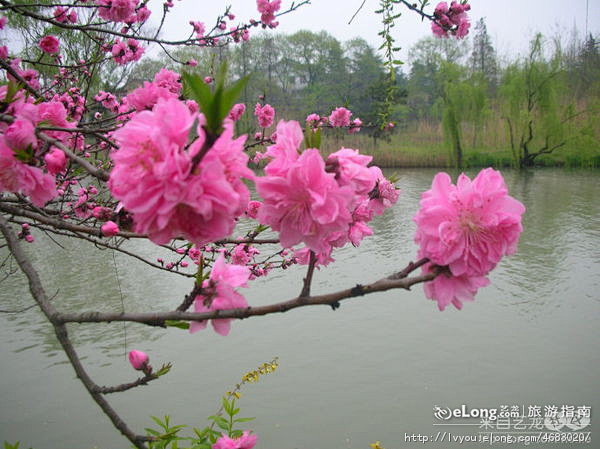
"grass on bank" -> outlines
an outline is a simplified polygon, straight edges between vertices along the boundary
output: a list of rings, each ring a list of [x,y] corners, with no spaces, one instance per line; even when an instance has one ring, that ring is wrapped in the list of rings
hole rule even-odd
[[[386,139],[374,139],[363,132],[351,135],[337,130],[323,133],[322,150],[324,154],[332,153],[342,147],[360,149],[361,153],[372,155],[375,163],[381,167],[430,167],[435,168],[451,166],[450,147],[444,140],[440,124],[417,122],[401,129],[395,128]],[[512,154],[505,130],[501,126],[487,127],[483,133],[472,130],[464,130],[463,139],[464,162],[466,167],[514,167]],[[535,162],[538,167],[571,167],[596,168],[600,167],[600,148],[595,139],[575,139],[568,144],[548,155],[539,156]]]

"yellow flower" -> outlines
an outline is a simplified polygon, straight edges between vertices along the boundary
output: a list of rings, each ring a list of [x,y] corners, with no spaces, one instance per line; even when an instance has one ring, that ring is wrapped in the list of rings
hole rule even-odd
[[[375,441],[377,442],[370,444],[371,449],[384,449],[379,441]]]

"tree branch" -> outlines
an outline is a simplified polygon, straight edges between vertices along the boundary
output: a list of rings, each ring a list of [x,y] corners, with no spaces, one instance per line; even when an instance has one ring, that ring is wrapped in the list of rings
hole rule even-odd
[[[321,295],[303,297],[299,296],[290,300],[263,306],[214,311],[210,312],[196,313],[175,311],[150,313],[96,312],[70,313],[61,314],[56,318],[62,322],[92,323],[124,321],[133,322],[154,326],[165,326],[165,321],[192,321],[199,322],[214,319],[242,319],[255,316],[261,316],[285,312],[292,309],[308,306],[323,305],[335,305],[340,301],[358,296],[395,289],[402,289],[409,290],[413,285],[433,280],[439,273],[438,271],[411,277],[407,277],[410,273],[429,261],[426,259],[422,259],[416,263],[409,264],[406,268],[399,272],[367,285],[356,284],[356,286],[335,292]]]
[[[56,336],[81,382],[94,400],[117,429],[138,449],[147,449],[143,441],[148,441],[148,437],[137,435],[133,432],[98,391],[99,387],[92,380],[84,368],[69,338],[67,328],[63,321],[57,320],[59,314],[47,297],[37,272],[29,261],[4,216],[0,215],[0,230],[3,234],[9,248],[21,270],[28,279],[30,292],[47,319],[53,325]]]

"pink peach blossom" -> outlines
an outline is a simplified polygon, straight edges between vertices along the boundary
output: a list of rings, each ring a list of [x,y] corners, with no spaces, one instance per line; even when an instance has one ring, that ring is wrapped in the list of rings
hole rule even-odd
[[[413,219],[417,225],[415,241],[419,246],[419,257],[428,258],[431,264],[424,267],[424,272],[431,271],[433,265],[448,268],[431,282],[425,284],[425,290],[428,297],[437,300],[441,311],[449,302],[460,308],[463,301],[472,300],[478,288],[490,283],[485,276],[496,266],[503,256],[514,254],[522,229],[521,218],[526,209],[520,202],[508,195],[508,191],[500,173],[490,168],[481,171],[472,182],[466,175],[461,174],[456,185],[452,184],[449,176],[445,173],[438,173],[434,178],[431,189],[422,195],[421,208]]]
[[[453,275],[484,276],[496,266],[503,256],[514,254],[522,230],[521,217],[526,209],[520,202],[508,195],[508,191],[501,174],[490,167],[481,171],[472,181],[464,174],[460,175],[456,186],[452,184],[449,176],[445,173],[438,173],[434,178],[431,190],[422,194],[421,207],[414,219],[418,229],[414,240],[420,247],[420,256],[429,258],[435,265],[448,266]]]
[[[234,105],[230,111],[228,116],[231,120],[236,121],[240,120],[241,116],[245,113],[246,108],[245,104],[241,103],[239,103]]]
[[[355,193],[359,195],[365,195],[372,191],[378,179],[377,174],[368,168],[368,164],[372,161],[372,157],[367,155],[361,155],[358,150],[343,148],[328,156],[326,163],[327,170],[335,175],[338,184],[350,186]]]
[[[6,143],[14,150],[25,150],[30,147],[35,148],[37,147],[37,139],[35,133],[35,128],[31,121],[26,119],[17,119],[7,128],[4,134]]]
[[[184,103],[174,99],[160,100],[151,111],[142,111],[113,135],[121,147],[111,155],[115,165],[111,173],[109,187],[114,197],[122,202],[125,208],[132,213],[136,232],[147,234],[154,243],[163,244],[176,237],[183,237],[200,246],[227,236],[232,232],[236,218],[245,211],[249,198],[249,192],[240,177],[251,179],[255,176],[247,167],[248,158],[243,149],[244,138],[233,139],[232,123],[226,123],[224,131],[192,172],[194,156],[202,149],[205,138],[204,130],[198,126],[198,139],[186,149],[189,133],[195,118]]]
[[[236,438],[230,438],[228,435],[224,434],[212,445],[212,449],[252,449],[256,444],[257,440],[257,436],[253,434],[246,430],[240,437]]]
[[[261,13],[261,20],[265,26],[276,26],[277,22],[275,22],[275,13],[280,9],[281,5],[281,0],[257,0],[257,8],[259,13]]]
[[[42,207],[49,201],[58,195],[55,184],[55,178],[49,174],[45,174],[40,168],[29,165],[22,162],[17,159],[14,152],[10,147],[6,145],[5,137],[0,134],[0,192],[7,191],[15,193],[21,193],[29,197],[32,203],[38,207]]]
[[[59,40],[55,36],[49,35],[42,38],[39,43],[39,47],[44,53],[51,54],[55,54],[59,52],[60,44]]]
[[[352,113],[347,109],[343,107],[339,107],[332,111],[329,117],[329,121],[332,126],[337,127],[345,127],[350,125],[350,118]]]
[[[265,176],[256,180],[257,191],[264,201],[259,211],[258,219],[262,223],[270,226],[279,233],[281,245],[287,248],[302,242],[315,252],[326,252],[331,250],[328,241],[329,234],[339,231],[346,231],[351,220],[349,208],[353,200],[353,192],[348,186],[338,186],[333,174],[325,172],[325,164],[317,149],[310,149],[303,152],[296,161],[289,165],[287,172],[282,172],[277,175]]]
[[[248,267],[244,266],[227,264],[222,253],[215,262],[213,266],[208,280],[204,281],[202,288],[202,293],[195,298],[194,302],[195,312],[200,313],[218,310],[224,310],[247,307],[247,303],[244,297],[235,290],[238,287],[245,287],[250,275],[250,271]],[[211,324],[216,332],[224,336],[229,334],[231,319],[213,319]],[[193,333],[206,327],[207,321],[201,322],[192,322],[190,325],[190,333]]]
[[[490,284],[489,278],[482,276],[471,276],[464,274],[459,276],[455,276],[446,272],[442,272],[434,280],[424,284],[424,290],[427,298],[437,301],[438,308],[441,312],[450,304],[454,305],[458,310],[462,309],[463,302],[468,301],[472,301],[479,288],[484,287]],[[423,274],[431,272],[431,264],[426,264],[422,270]]]
[[[257,118],[261,128],[268,128],[273,124],[273,120],[275,115],[275,110],[270,104],[266,104],[262,107],[258,102],[255,107],[254,114]]]

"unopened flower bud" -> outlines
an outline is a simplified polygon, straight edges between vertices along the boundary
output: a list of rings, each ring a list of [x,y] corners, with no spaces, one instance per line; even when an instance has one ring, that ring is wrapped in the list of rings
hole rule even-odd
[[[149,358],[147,354],[141,351],[133,350],[129,352],[128,358],[131,364],[134,369],[137,370],[144,371],[147,366]]]
[[[107,237],[116,236],[119,232],[119,228],[118,226],[115,222],[111,221],[107,221],[101,228],[102,234]]]

